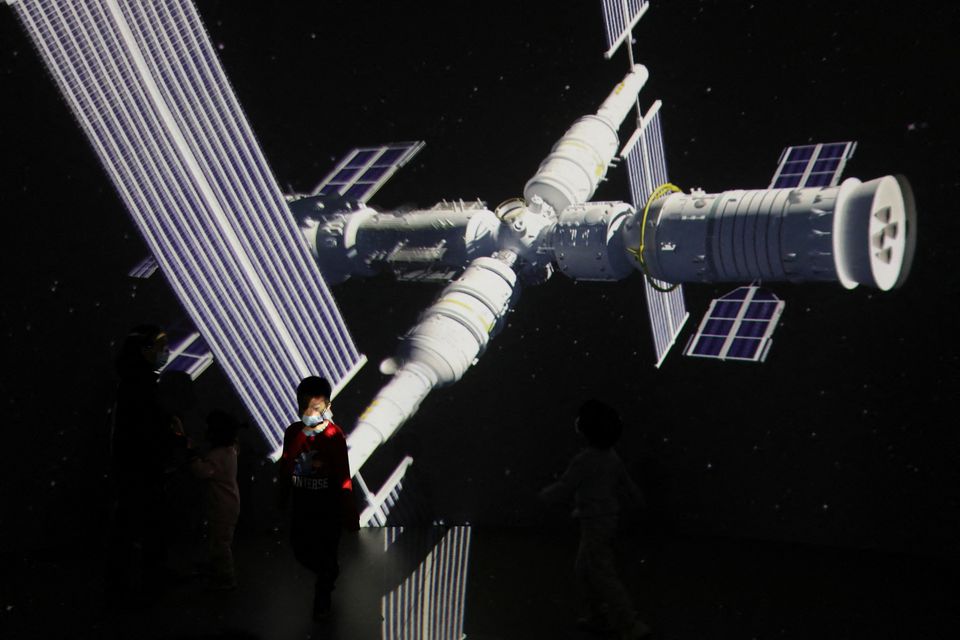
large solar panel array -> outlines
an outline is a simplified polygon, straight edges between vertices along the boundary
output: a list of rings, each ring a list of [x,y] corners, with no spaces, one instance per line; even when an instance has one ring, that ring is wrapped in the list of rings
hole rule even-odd
[[[729,359],[760,362],[765,361],[772,343],[771,338],[785,304],[772,293],[755,286],[740,287],[718,299],[713,300],[695,335],[690,338],[684,355],[725,360]]]
[[[619,46],[629,35],[633,28],[649,7],[648,0],[602,0],[607,51],[605,53],[605,58],[611,58]]]
[[[356,148],[350,151],[326,177],[314,189],[313,195],[339,195],[349,200],[363,202],[368,201],[398,169],[407,163],[424,147],[425,143],[419,141],[413,142],[394,143],[375,147]]]
[[[780,155],[777,168],[769,188],[827,187],[836,185],[847,161],[853,156],[857,142],[847,142],[831,143],[786,147]]]
[[[295,223],[232,90],[193,4],[187,0],[138,1],[130,0],[17,0],[13,5],[165,275],[271,446],[280,447],[283,430],[295,414],[294,386],[306,374],[325,374],[338,390],[363,362]]]
[[[641,125],[624,146],[620,155],[626,159],[633,206],[641,213],[654,190],[668,181],[659,110],[662,103],[658,100],[651,107],[641,121]],[[686,311],[682,286],[671,288],[670,284],[646,277],[644,282],[647,305],[653,335],[656,354],[656,367],[660,367],[690,314]]]
[[[466,637],[463,632],[466,590],[471,539],[471,526],[455,526],[450,528],[414,571],[382,598],[382,639],[387,640],[461,640]],[[424,530],[406,530],[401,527],[386,527],[384,544],[387,551],[403,535],[424,535]],[[425,529],[428,536],[433,529]]]

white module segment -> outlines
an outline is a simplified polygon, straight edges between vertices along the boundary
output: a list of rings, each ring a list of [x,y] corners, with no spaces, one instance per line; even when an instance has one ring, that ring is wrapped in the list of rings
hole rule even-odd
[[[592,202],[570,206],[561,213],[553,230],[552,241],[553,258],[559,269],[565,275],[576,280],[589,280],[608,281],[622,279],[633,272],[633,266],[624,245],[624,236],[621,232],[621,226],[631,218],[634,212],[630,205],[620,202]]]
[[[838,186],[728,191],[714,195],[701,192],[673,194],[650,204],[643,254],[649,276],[667,282],[748,282],[753,280],[802,282],[817,281],[840,281],[848,289],[860,284],[887,290],[902,283],[909,271],[915,244],[916,220],[911,190],[905,180],[887,176],[863,183],[852,177]],[[627,247],[639,246],[639,226],[625,225]]]
[[[514,297],[517,275],[510,266],[516,255],[506,251],[500,258],[483,257],[475,259],[463,274],[444,289],[436,301],[424,311],[419,321],[403,339],[397,357],[386,360],[380,367],[384,373],[395,372],[392,379],[377,395],[360,418],[356,427],[347,438],[351,473],[356,473],[377,447],[391,436],[416,410],[422,400],[433,388],[449,385],[459,380],[485,349],[491,337],[497,333]]]
[[[862,183],[854,178],[842,182],[834,224],[834,248],[839,279],[844,286],[851,289],[860,283],[886,291],[902,284],[910,269],[916,238],[916,219],[912,193],[905,179],[887,176]]]
[[[556,211],[562,211],[572,204],[578,204],[588,201],[605,175],[610,162],[616,154],[619,143],[617,132],[621,123],[636,103],[637,94],[650,75],[643,65],[635,65],[622,82],[617,85],[601,106],[596,114],[585,116],[576,121],[555,145],[536,173],[525,185],[524,196],[528,203],[536,196],[540,197]]]
[[[379,212],[365,206],[330,213],[323,196],[301,198],[290,203],[290,208],[327,282],[339,283],[353,276],[368,276],[385,269],[398,273],[434,267],[464,268],[473,258],[491,255],[498,247],[498,237],[501,221],[481,203],[443,202],[431,208],[400,213]]]

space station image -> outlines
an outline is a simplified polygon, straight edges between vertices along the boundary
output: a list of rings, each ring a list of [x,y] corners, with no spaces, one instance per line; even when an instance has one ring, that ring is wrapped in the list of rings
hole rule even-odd
[[[617,0],[412,5],[335,2],[259,4],[195,0],[6,0],[0,12],[4,241],[4,401],[2,637],[463,639],[554,638],[946,638],[960,623],[960,442],[953,424],[960,387],[960,349],[954,339],[960,284],[954,262],[957,125],[956,52],[948,34],[960,10],[940,5],[882,8],[812,0],[802,3]]]

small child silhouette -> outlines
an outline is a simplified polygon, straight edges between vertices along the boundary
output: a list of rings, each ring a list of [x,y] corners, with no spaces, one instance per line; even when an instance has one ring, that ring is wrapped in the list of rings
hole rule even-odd
[[[651,629],[638,618],[629,595],[617,574],[612,544],[617,529],[621,497],[633,506],[643,506],[643,496],[627,472],[614,447],[622,432],[622,424],[616,410],[597,400],[591,398],[580,407],[574,428],[586,439],[587,446],[573,458],[559,480],[543,489],[539,496],[546,502],[562,502],[574,498],[573,517],[580,521],[580,540],[575,563],[575,569],[578,585],[589,608],[589,615],[577,621],[579,626],[587,630],[616,633],[619,638],[632,640],[648,636]]]

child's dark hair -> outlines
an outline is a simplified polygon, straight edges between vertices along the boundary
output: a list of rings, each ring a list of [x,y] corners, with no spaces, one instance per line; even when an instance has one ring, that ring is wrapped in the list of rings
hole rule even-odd
[[[228,413],[220,410],[214,410],[207,417],[207,425],[206,436],[211,446],[215,447],[232,445],[237,441],[237,437],[241,426],[237,420]]]
[[[582,404],[578,412],[578,419],[577,428],[591,446],[603,449],[611,448],[619,440],[623,429],[621,420],[616,410],[610,406],[595,398],[591,398]]]
[[[322,397],[329,401],[332,392],[330,383],[324,378],[316,376],[310,376],[303,379],[299,384],[296,391],[299,415],[302,415],[307,408],[311,398]]]

